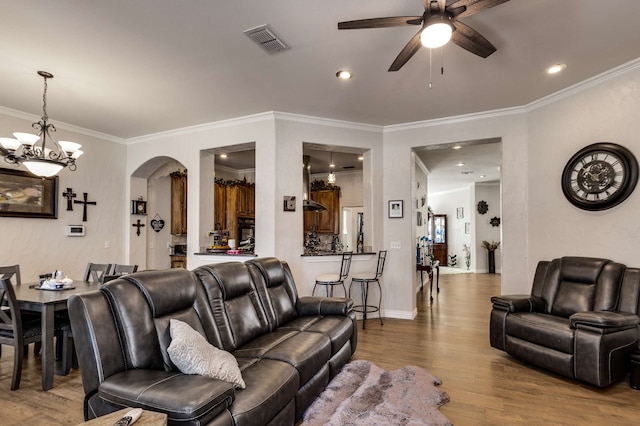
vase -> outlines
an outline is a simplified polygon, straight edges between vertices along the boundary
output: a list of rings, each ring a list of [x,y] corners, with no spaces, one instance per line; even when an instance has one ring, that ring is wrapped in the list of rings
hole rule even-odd
[[[489,273],[495,274],[495,250],[488,250],[488,265]]]

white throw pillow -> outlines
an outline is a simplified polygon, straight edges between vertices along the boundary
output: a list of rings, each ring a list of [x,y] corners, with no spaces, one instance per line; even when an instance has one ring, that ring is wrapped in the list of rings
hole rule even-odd
[[[229,382],[242,389],[246,387],[235,357],[231,354],[212,345],[199,333],[186,323],[175,319],[170,319],[170,333],[172,340],[168,348],[168,352],[171,360],[182,373],[202,375]]]

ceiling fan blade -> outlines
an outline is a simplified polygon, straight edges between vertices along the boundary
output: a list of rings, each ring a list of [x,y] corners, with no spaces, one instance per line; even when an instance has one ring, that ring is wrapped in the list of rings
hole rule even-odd
[[[406,45],[398,55],[390,67],[388,72],[397,71],[419,50],[422,45],[421,43],[420,36],[422,29],[418,31]]]
[[[338,30],[349,29],[378,28],[412,25],[420,25],[422,22],[422,16],[400,16],[398,17],[394,17],[374,18],[357,20],[340,22],[338,24]]]
[[[499,5],[510,0],[460,0],[446,7],[448,12],[453,9],[464,6],[466,9],[465,11],[457,15],[458,18],[462,18],[468,16],[470,16],[479,12]]]
[[[459,21],[455,20],[453,23],[456,31],[453,31],[451,41],[457,45],[472,53],[484,58],[486,58],[497,50],[490,42],[475,30]]]

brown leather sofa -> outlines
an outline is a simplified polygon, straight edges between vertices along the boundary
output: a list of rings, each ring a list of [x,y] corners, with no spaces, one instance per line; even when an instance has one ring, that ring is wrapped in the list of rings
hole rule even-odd
[[[90,419],[127,407],[139,407],[168,414],[169,424],[192,425],[292,425],[355,352],[357,340],[356,319],[351,299],[314,297],[299,298],[289,267],[276,258],[260,258],[245,263],[231,262],[201,267],[191,272],[181,269],[137,272],[107,283],[100,290],[70,298],[68,305],[85,393],[85,419]],[[237,359],[246,388],[236,390],[231,383],[203,376],[182,374],[172,365],[167,349],[171,341],[169,319],[177,319],[188,323],[213,345],[232,353]]]
[[[505,295],[492,297],[493,308],[490,319],[490,345],[529,363],[545,368],[561,375],[601,387],[607,386],[622,379],[629,372],[629,355],[638,345],[640,334],[640,270],[604,259],[580,257],[565,257],[549,261],[539,262],[534,278],[531,295]]]

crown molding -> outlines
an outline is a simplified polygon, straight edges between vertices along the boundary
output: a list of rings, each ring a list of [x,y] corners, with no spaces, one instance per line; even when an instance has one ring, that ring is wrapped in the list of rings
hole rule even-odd
[[[126,140],[122,138],[84,128],[56,120],[54,124],[56,128],[72,131],[76,133],[98,138],[121,144],[126,144]],[[36,115],[27,113],[9,108],[0,106],[0,113],[16,118],[27,120],[33,122],[38,122],[42,118]]]
[[[275,118],[280,120],[298,122],[309,124],[345,128],[355,130],[368,131],[378,133],[382,133],[384,129],[384,126],[340,120],[290,113],[281,112],[274,112]]]

